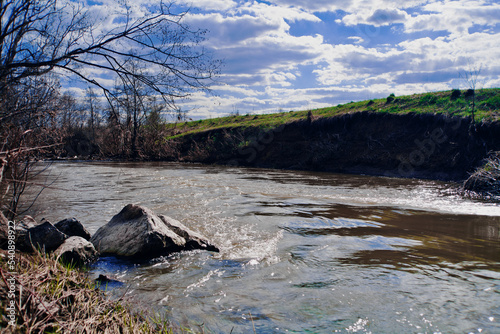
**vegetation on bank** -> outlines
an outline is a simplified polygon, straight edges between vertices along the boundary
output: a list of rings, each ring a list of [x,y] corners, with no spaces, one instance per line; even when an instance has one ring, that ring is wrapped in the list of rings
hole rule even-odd
[[[172,329],[165,320],[133,313],[129,307],[122,301],[110,301],[94,283],[90,282],[83,272],[70,266],[64,265],[47,255],[17,253],[15,258],[16,266],[15,273],[11,273],[7,268],[8,256],[4,250],[0,255],[0,327],[3,333],[139,333],[173,333]],[[14,311],[9,307],[14,304]],[[13,320],[15,325],[8,323]]]
[[[180,123],[171,123],[164,125],[170,131],[170,135],[166,137],[167,141],[182,136],[215,129],[242,127],[240,128],[255,127],[263,129],[270,129],[291,122],[312,118],[326,118],[349,113],[368,111],[375,112],[397,114],[418,113],[447,114],[455,116],[466,117],[471,116],[472,102],[466,91],[452,90],[450,91],[434,92],[397,97],[393,93],[386,98],[349,103],[331,107],[300,111],[281,112],[272,114],[254,115],[250,114],[244,115],[238,115]],[[476,123],[487,121],[500,121],[500,87],[491,89],[482,89],[475,92],[474,110]]]
[[[486,160],[485,164],[474,172],[464,183],[463,187],[466,192],[473,192],[488,197],[496,197],[500,196],[500,151],[492,153]]]

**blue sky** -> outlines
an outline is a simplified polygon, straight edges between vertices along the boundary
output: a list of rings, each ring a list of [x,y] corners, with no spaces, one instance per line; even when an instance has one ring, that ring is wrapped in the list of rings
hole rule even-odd
[[[214,86],[215,97],[198,93],[184,107],[191,110],[191,117],[214,117],[236,111],[243,113],[263,113],[324,107],[352,101],[384,97],[392,93],[399,95],[467,87],[466,83],[459,78],[459,74],[477,68],[481,68],[478,87],[500,87],[500,1],[427,1],[355,0],[345,1],[319,0],[313,1],[297,0],[245,1],[221,0],[187,1],[182,2],[192,7],[186,20],[190,25],[209,29],[206,47],[213,50],[215,56],[226,61],[218,84]]]
[[[481,68],[477,88],[500,87],[500,2],[459,0],[447,1],[339,0],[280,0],[258,1],[216,0],[177,0],[175,5],[191,8],[184,22],[191,26],[209,29],[204,46],[225,62],[220,77],[213,87],[213,95],[201,92],[193,95],[191,100],[179,103],[192,119],[223,116],[237,111],[241,114],[251,113],[255,114],[325,107],[353,101],[385,97],[392,93],[400,95],[467,87],[467,83],[458,76],[470,70]],[[152,0],[138,0],[133,5],[155,2]],[[113,1],[102,0],[108,4]]]

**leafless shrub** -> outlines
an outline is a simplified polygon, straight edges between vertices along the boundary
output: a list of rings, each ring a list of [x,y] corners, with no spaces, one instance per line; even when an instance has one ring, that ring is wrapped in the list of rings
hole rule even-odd
[[[464,182],[463,187],[464,191],[469,192],[473,192],[484,196],[493,197],[500,196],[500,150],[491,154],[487,159],[485,165],[477,170]]]

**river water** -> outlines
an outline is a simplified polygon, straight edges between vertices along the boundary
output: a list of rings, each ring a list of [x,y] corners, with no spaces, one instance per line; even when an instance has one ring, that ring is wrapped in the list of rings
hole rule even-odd
[[[43,192],[31,213],[39,219],[43,217],[54,222],[67,217],[76,217],[93,233],[128,203],[137,203],[177,219],[192,229],[201,232],[221,248],[220,254],[198,251],[178,253],[143,264],[129,263],[110,258],[101,259],[91,274],[104,273],[125,283],[110,292],[111,296],[124,296],[134,305],[167,315],[174,326],[211,333],[500,333],[500,205],[462,198],[454,193],[457,184],[430,181],[306,172],[159,163],[53,163],[45,176],[51,187]]]

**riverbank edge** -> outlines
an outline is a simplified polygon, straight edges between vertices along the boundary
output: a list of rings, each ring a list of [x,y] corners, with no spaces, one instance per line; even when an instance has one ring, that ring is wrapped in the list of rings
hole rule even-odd
[[[399,115],[370,112],[358,112],[331,117],[296,121],[269,129],[255,128],[231,128],[210,130],[194,134],[189,134],[166,143],[172,153],[168,160],[184,162],[194,162],[236,166],[304,170],[410,178],[420,178],[453,181],[464,181],[479,167],[484,163],[490,152],[500,150],[500,122],[485,122],[473,125],[468,117],[461,117],[438,114],[419,114],[411,113]]]
[[[167,320],[155,315],[134,312],[129,304],[121,298],[117,300],[110,300],[98,286],[87,277],[85,268],[79,268],[59,262],[53,256],[39,253],[29,254],[16,251],[15,256],[10,256],[8,251],[0,250],[1,275],[0,280],[0,307],[1,311],[0,327],[4,328],[3,333],[63,332],[68,333],[101,333],[105,331],[109,333],[173,333],[173,329]]]
[[[480,123],[473,123],[470,117],[453,116],[448,114],[416,113],[394,114],[369,111],[358,111],[329,117],[320,117],[311,112],[306,118],[272,126],[231,126],[189,133],[182,133],[164,140],[160,145],[164,153],[159,157],[148,156],[147,152],[136,158],[112,157],[114,161],[163,161],[291,170],[299,170],[407,178],[430,179],[463,183],[479,168],[483,166],[491,153],[500,150],[500,121],[484,121]],[[78,156],[79,159],[95,158],[105,160],[109,158],[104,156]]]

